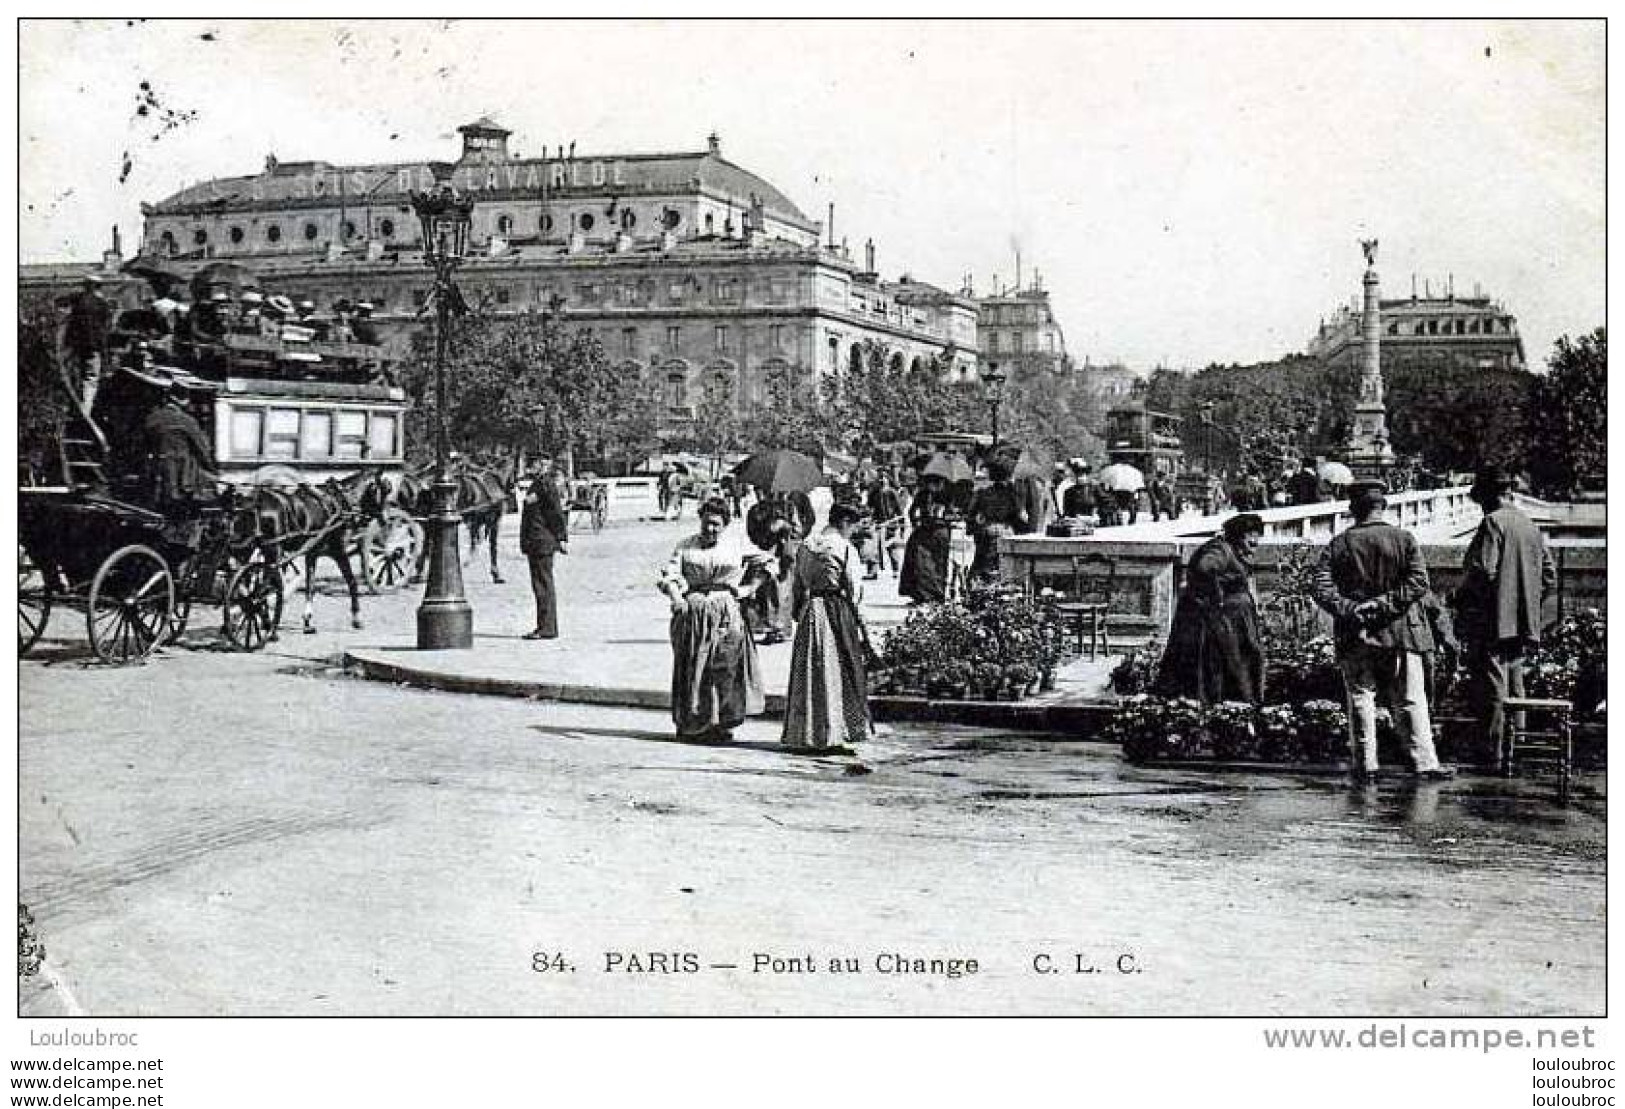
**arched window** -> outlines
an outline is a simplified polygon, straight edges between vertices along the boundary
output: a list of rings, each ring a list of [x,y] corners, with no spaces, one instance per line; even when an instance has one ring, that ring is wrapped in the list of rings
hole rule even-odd
[[[595,217],[590,213],[580,213],[578,220],[578,226],[582,232],[591,231],[595,224]]]
[[[664,229],[669,230],[675,230],[681,223],[681,214],[679,210],[674,208],[666,208],[662,214],[661,222]]]
[[[635,213],[630,209],[622,209],[620,216],[620,223],[623,230],[630,231],[636,226],[637,221]]]
[[[282,234],[280,226],[275,224],[267,225],[265,233],[267,241],[274,244],[280,241]]]
[[[178,246],[174,233],[166,229],[161,235],[159,240],[162,253],[168,255],[172,255],[177,252]]]
[[[854,343],[849,349],[848,359],[849,363],[849,372],[856,374],[861,373],[864,367],[863,349],[860,343]]]
[[[195,245],[202,246],[206,244],[208,240],[208,232],[202,228],[197,228],[193,234],[193,241]]]
[[[303,233],[306,241],[313,241],[318,237],[319,229],[316,223],[312,222],[307,222],[304,226]]]
[[[554,227],[554,219],[552,215],[547,213],[543,213],[539,216],[538,223],[538,228],[541,232],[546,233],[551,232]]]
[[[889,359],[889,368],[895,374],[901,374],[904,365],[902,353],[898,352],[894,352]]]
[[[514,224],[512,216],[505,213],[498,216],[496,223],[497,232],[505,236],[511,234]]]
[[[705,234],[710,235],[714,233],[714,215],[711,213],[706,213],[704,219],[704,224]]]
[[[240,244],[244,238],[244,230],[239,226],[234,226],[229,229],[229,239],[234,244]]]
[[[385,239],[389,239],[393,237],[395,232],[395,226],[393,220],[388,218],[383,218],[377,226],[380,236]]]
[[[348,241],[354,238],[357,233],[357,228],[354,222],[346,220],[342,226],[342,235],[344,240]]]

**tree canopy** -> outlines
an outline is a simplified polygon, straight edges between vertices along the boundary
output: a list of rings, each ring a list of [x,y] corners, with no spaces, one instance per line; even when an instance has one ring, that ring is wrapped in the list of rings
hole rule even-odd
[[[1557,340],[1548,363],[1548,372],[1534,380],[1528,414],[1529,470],[1536,492],[1569,499],[1583,490],[1603,488],[1606,476],[1606,330],[1600,328],[1575,340],[1565,336]]]

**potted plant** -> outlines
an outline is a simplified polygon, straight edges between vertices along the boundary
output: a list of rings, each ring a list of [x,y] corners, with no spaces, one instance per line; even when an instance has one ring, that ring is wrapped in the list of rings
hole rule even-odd
[[[1003,681],[1003,671],[999,664],[992,662],[982,662],[975,667],[974,685],[979,697],[986,700],[997,699],[999,689]]]
[[[1036,690],[1038,674],[1036,667],[1024,662],[1017,662],[1006,667],[1007,687],[1009,691],[1008,699],[1016,700]]]
[[[961,661],[953,661],[944,666],[944,677],[950,694],[954,699],[963,700],[969,699],[972,676],[971,664]]]

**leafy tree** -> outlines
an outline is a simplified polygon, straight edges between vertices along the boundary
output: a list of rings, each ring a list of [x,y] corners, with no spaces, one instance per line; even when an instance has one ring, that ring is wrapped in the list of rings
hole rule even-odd
[[[1606,330],[1599,328],[1575,341],[1566,335],[1558,339],[1548,363],[1548,372],[1535,378],[1528,412],[1529,470],[1535,490],[1545,495],[1570,499],[1584,489],[1602,489],[1606,479]]]
[[[595,336],[565,327],[555,308],[515,316],[469,315],[453,320],[447,367],[447,432],[453,448],[471,453],[492,452],[514,454],[536,451],[572,457],[636,457],[653,447],[655,401],[640,375],[612,368]],[[435,409],[433,328],[425,328],[416,334],[403,370],[403,383],[415,402],[412,419],[414,454],[425,455],[432,451]]]
[[[818,402],[818,395],[804,372],[792,367],[772,370],[765,379],[766,403],[753,407],[740,421],[740,449],[751,451],[779,448],[798,450],[816,456],[823,452],[827,419]]]
[[[720,371],[706,373],[700,383],[700,402],[696,407],[693,429],[693,444],[701,453],[709,455],[714,459],[737,448],[741,444],[742,432],[736,383],[730,375]]]
[[[61,385],[60,351],[57,340],[59,317],[55,303],[49,297],[22,297],[19,304],[18,395],[18,437],[19,463],[40,477],[56,474],[59,464],[56,451],[59,426],[68,414],[68,402]]]

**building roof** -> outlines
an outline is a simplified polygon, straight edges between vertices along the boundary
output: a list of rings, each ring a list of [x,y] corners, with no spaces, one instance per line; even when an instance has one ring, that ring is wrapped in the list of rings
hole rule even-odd
[[[721,195],[746,211],[754,194],[768,214],[811,230],[815,226],[791,200],[769,182],[710,151],[647,154],[580,156],[568,159],[513,158],[503,162],[459,161],[456,183],[478,201],[596,197],[630,198],[640,193],[684,195],[703,192]],[[210,179],[182,189],[145,209],[149,215],[177,215],[231,211],[252,211],[317,204],[330,207],[335,201],[406,205],[411,187],[431,178],[429,160],[339,166],[324,162],[281,163],[270,158],[260,174]],[[614,174],[604,170],[602,183],[591,184],[594,166],[614,167]],[[555,166],[565,166],[563,186],[554,184]]]

